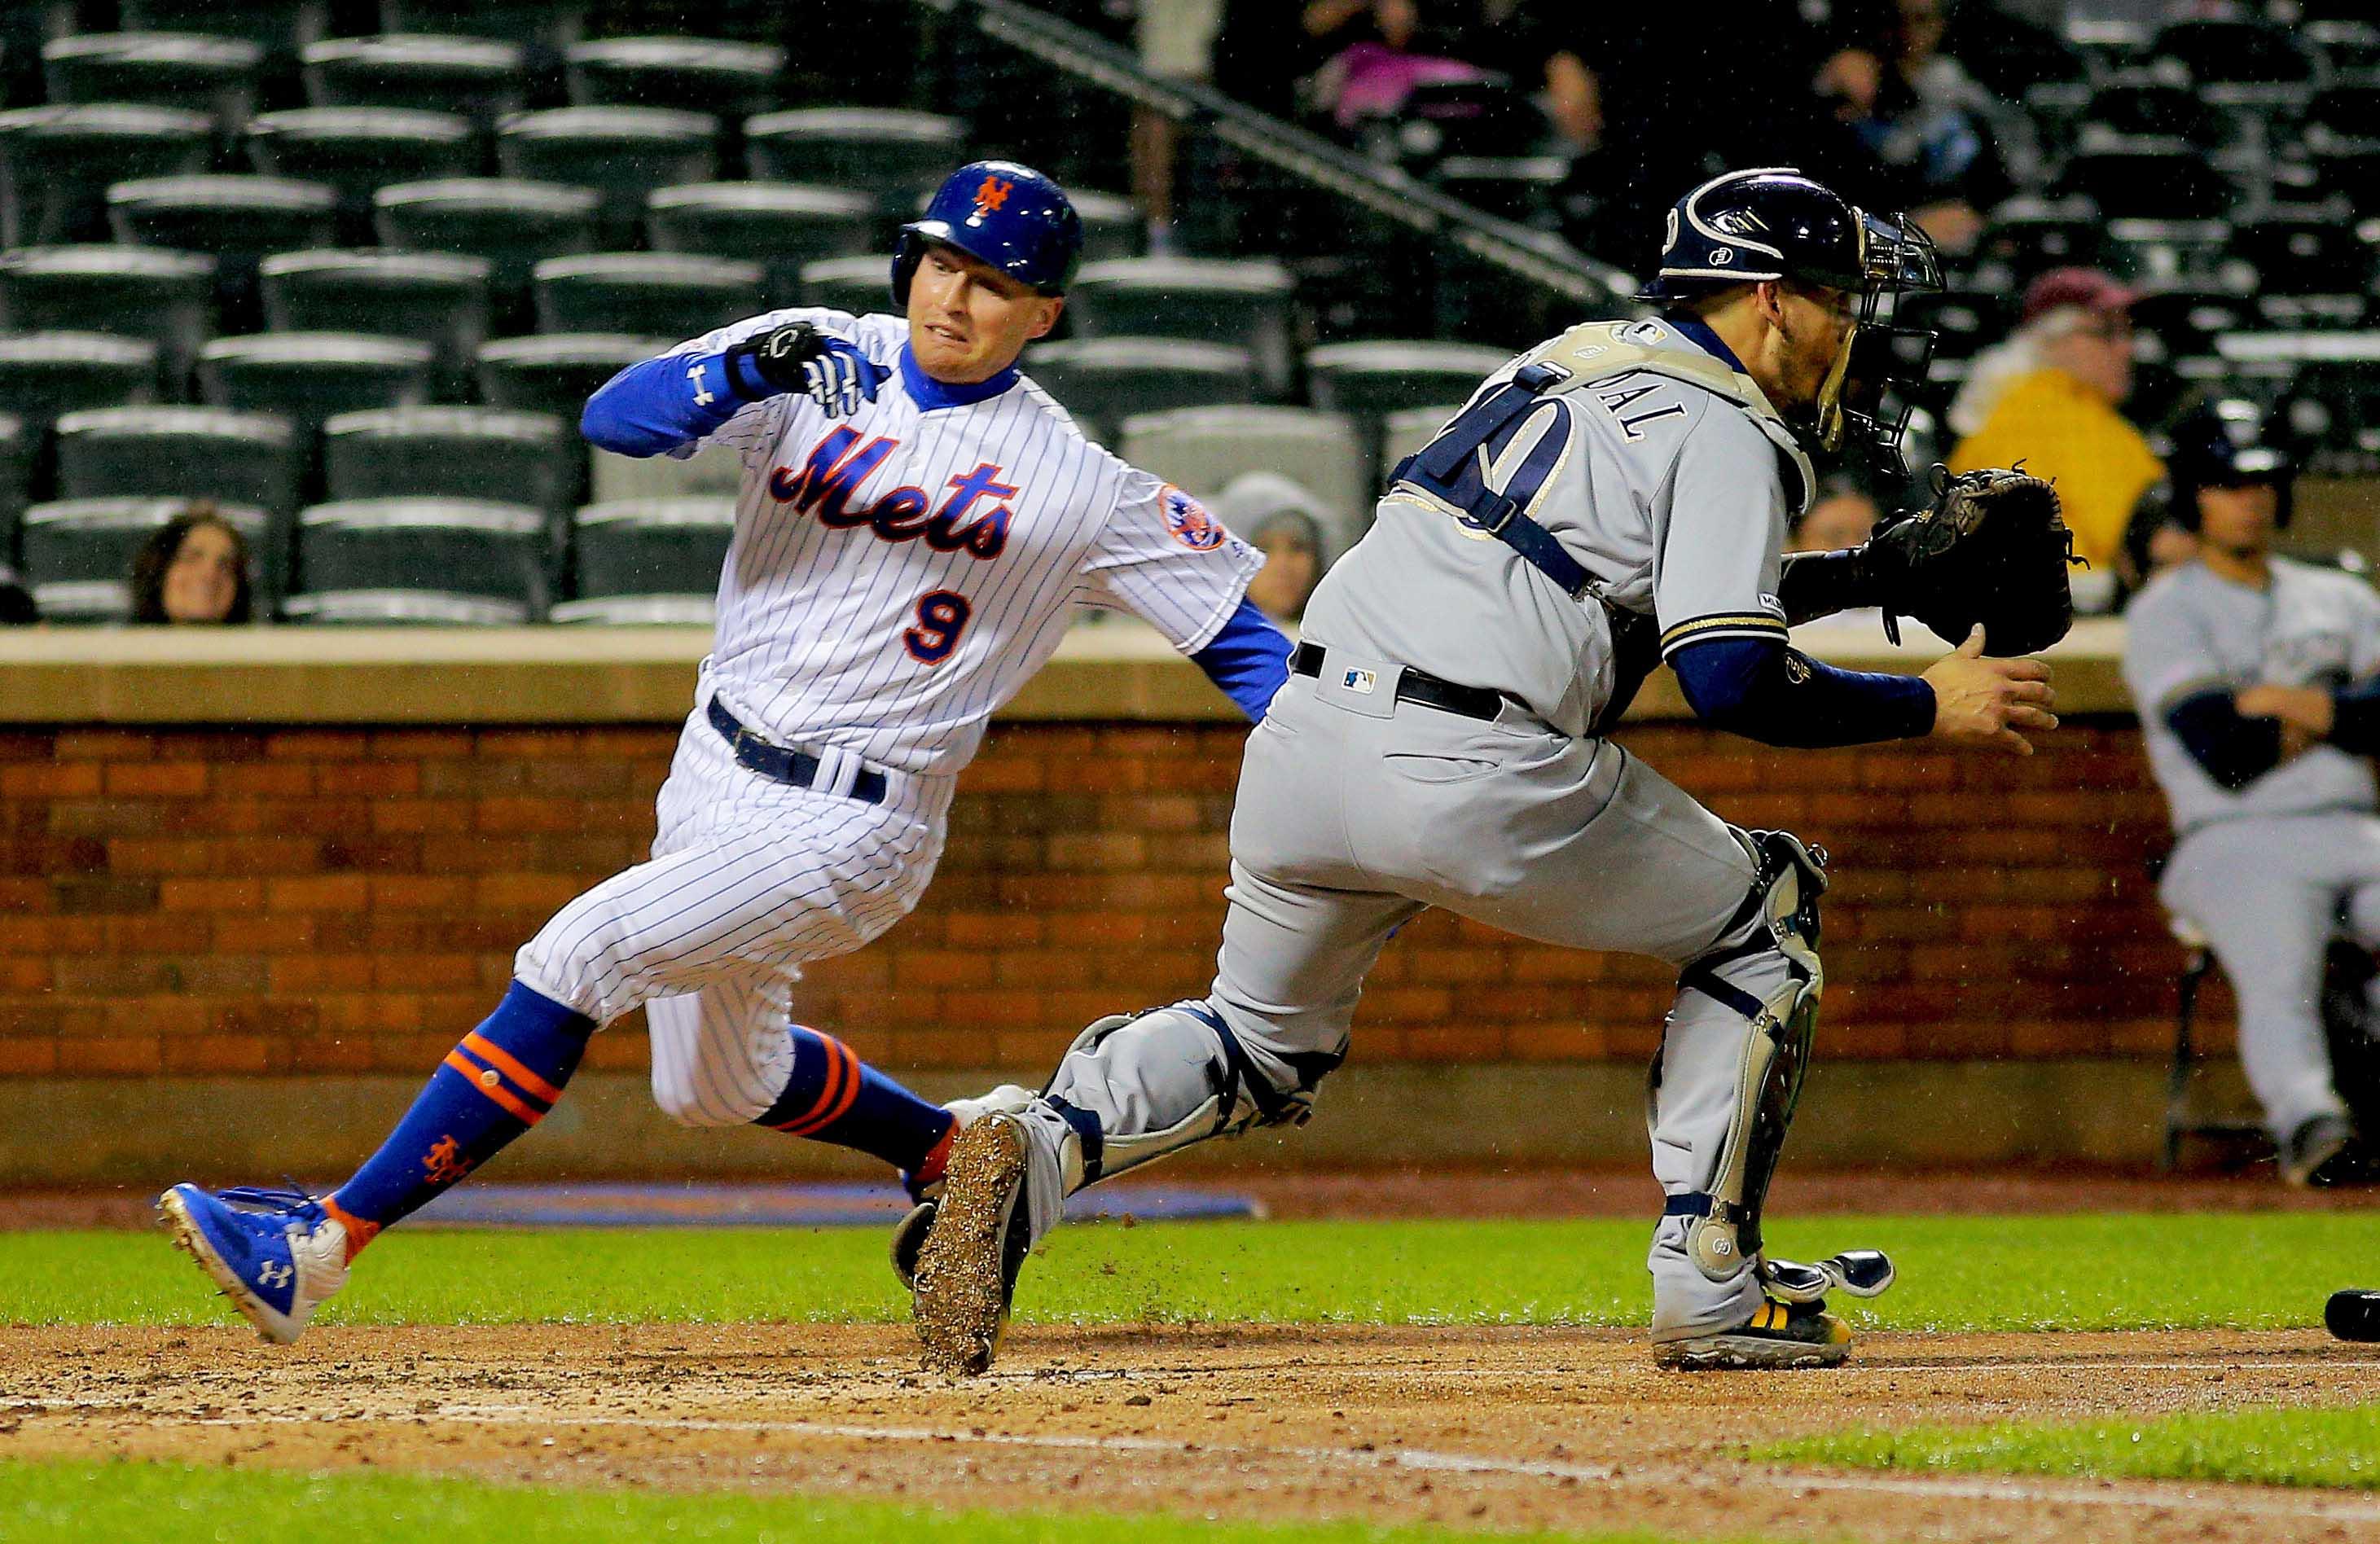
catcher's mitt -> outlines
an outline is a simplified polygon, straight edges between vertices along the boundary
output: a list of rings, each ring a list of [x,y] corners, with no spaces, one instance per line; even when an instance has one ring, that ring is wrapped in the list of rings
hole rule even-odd
[[[1951,477],[1940,465],[1935,468],[1936,500],[1931,509],[1905,514],[1876,530],[1867,548],[1878,577],[1887,633],[1899,643],[1898,615],[1912,615],[1952,645],[1962,643],[1978,623],[1985,628],[1985,653],[2001,657],[2033,653],[2062,638],[2071,626],[2073,610],[2067,569],[2078,562],[2053,484],[2023,472],[2020,468],[1978,469]]]

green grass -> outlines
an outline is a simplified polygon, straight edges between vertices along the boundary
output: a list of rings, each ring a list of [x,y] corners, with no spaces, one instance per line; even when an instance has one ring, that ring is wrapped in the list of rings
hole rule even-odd
[[[1886,1469],[1979,1471],[2071,1477],[2202,1480],[2357,1489],[2380,1489],[2380,1404],[2340,1408],[2264,1409],[2073,1424],[2029,1423],[1968,1428],[1924,1428],[1894,1431],[1857,1430],[1805,1439],[1755,1450],[1755,1459]]]
[[[133,1462],[32,1464],[0,1461],[0,1537],[14,1544],[84,1544],[137,1539],[142,1544],[303,1538],[455,1544],[455,1539],[516,1538],[555,1544],[649,1544],[652,1540],[732,1539],[759,1544],[1449,1544],[1482,1537],[1427,1526],[1377,1527],[1360,1524],[1258,1525],[1109,1514],[929,1513],[881,1503],[800,1497],[686,1496],[630,1489],[582,1490],[502,1486],[467,1480],[370,1473],[306,1474]],[[1655,1535],[1494,1535],[1510,1544],[1659,1544]]]
[[[1165,1321],[1642,1325],[1650,1311],[1644,1257],[1648,1224],[1626,1220],[1537,1222],[1284,1222],[1062,1228],[1027,1269],[1017,1297],[1020,1320],[1087,1324]],[[2380,1213],[2313,1213],[1793,1219],[1770,1226],[1773,1249],[1803,1259],[1852,1245],[1888,1247],[1900,1269],[1900,1284],[1876,1303],[1843,1302],[1855,1324],[1923,1331],[2313,1327],[2327,1295],[2380,1255]],[[884,1234],[869,1229],[764,1231],[395,1231],[372,1247],[324,1323],[901,1321],[907,1307],[884,1261]],[[0,1323],[213,1324],[229,1317],[198,1272],[157,1234],[0,1233]],[[2204,1270],[2205,1260],[2255,1260],[2254,1271]]]

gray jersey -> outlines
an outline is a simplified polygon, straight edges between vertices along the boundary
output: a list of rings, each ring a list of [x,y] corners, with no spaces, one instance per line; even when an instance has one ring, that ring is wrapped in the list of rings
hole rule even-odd
[[[1609,327],[1609,340],[1550,358],[1588,360],[1575,383],[1544,398],[1481,451],[1486,486],[1511,496],[1587,568],[1614,607],[1658,620],[1664,655],[1689,641],[1730,636],[1787,637],[1777,590],[1782,542],[1806,480],[1787,467],[1786,430],[1752,386],[1663,322],[1581,327],[1558,344]],[[1544,723],[1571,735],[1585,735],[1615,690],[1615,650],[1603,607],[1572,599],[1497,539],[1463,525],[1427,495],[1402,486],[1380,501],[1372,530],[1326,575],[1304,615],[1305,635],[1324,643],[1414,666],[1447,680],[1497,689],[1525,703]],[[1681,355],[1682,365],[1737,389],[1737,396],[1645,364],[1645,350]],[[1507,382],[1522,364],[1548,355],[1552,345],[1519,358],[1483,385],[1481,396]],[[1623,368],[1598,375],[1594,354]]]
[[[2125,677],[2141,720],[2153,770],[2168,798],[2177,832],[2183,834],[2213,822],[2244,818],[2374,808],[2374,777],[2368,760],[2320,744],[2233,792],[2212,780],[2168,724],[2165,716],[2176,703],[2210,687],[2236,689],[2256,685],[2335,687],[2380,671],[2380,599],[2363,580],[2335,571],[2276,557],[2269,588],[2259,590],[2219,577],[2201,563],[2188,564],[2155,579],[2128,608]]]

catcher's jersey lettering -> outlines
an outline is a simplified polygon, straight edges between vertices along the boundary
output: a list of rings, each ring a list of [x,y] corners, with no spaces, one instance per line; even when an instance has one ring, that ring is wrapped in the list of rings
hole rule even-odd
[[[1586,389],[1619,423],[1623,437],[1633,442],[1644,438],[1643,425],[1664,419],[1687,417],[1687,407],[1675,398],[1676,393],[1666,391],[1667,383],[1658,378],[1630,376],[1616,378],[1616,382],[1633,382],[1632,385],[1612,383],[1592,383]]]

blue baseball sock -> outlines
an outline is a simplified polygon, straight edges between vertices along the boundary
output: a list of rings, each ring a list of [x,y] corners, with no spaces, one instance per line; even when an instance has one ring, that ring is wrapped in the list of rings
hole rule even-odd
[[[864,1063],[840,1040],[799,1025],[789,1027],[794,1048],[793,1069],[783,1093],[753,1124],[865,1151],[912,1175],[929,1168],[945,1149],[955,1121],[948,1110],[923,1100]]]
[[[591,1020],[515,980],[495,1011],[451,1052],[380,1149],[323,1204],[347,1227],[351,1257],[383,1227],[410,1214],[450,1187],[544,1116],[576,1069],[597,1025]]]

